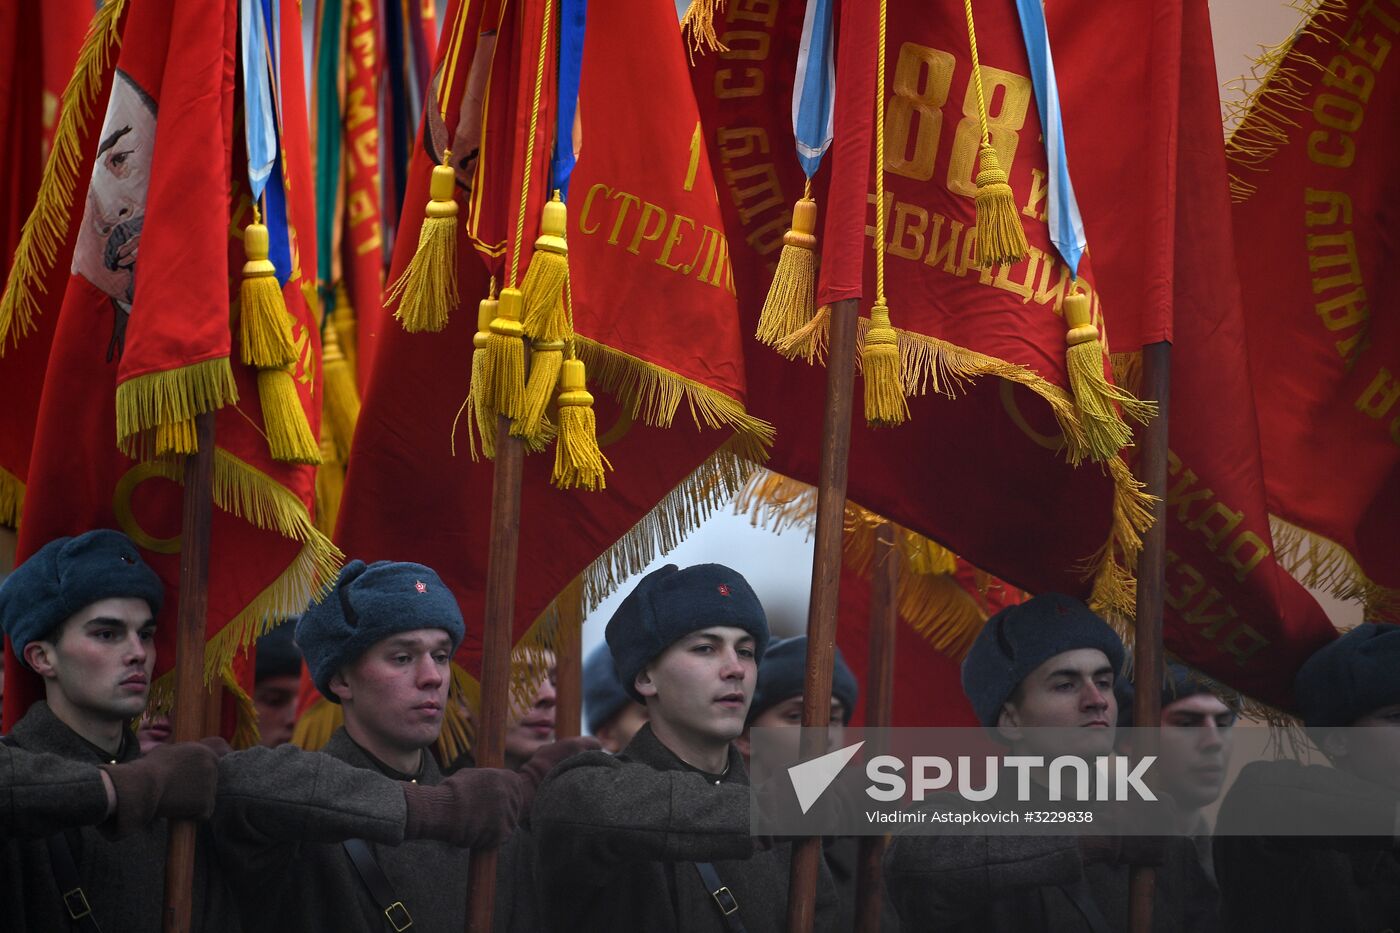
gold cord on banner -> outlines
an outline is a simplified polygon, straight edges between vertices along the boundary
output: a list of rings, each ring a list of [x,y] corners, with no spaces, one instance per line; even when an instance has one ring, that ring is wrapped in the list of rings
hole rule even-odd
[[[964,0],[972,67],[972,80],[976,92],[981,138],[979,157],[979,170],[976,177],[976,263],[983,268],[1000,263],[1017,263],[1027,255],[1028,247],[1007,173],[1001,166],[991,142],[973,17],[972,0]]]
[[[893,426],[903,423],[909,415],[904,389],[897,335],[891,324],[885,292],[884,268],[886,225],[886,204],[884,194],[885,155],[884,150],[885,68],[887,29],[887,0],[880,0],[876,64],[875,139],[875,181],[876,229],[874,238],[876,293],[871,313],[871,326],[867,329],[861,355],[864,380],[864,412],[869,426]]]

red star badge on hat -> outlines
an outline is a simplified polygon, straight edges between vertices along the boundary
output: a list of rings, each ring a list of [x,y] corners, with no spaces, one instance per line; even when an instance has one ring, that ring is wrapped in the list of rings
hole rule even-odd
[[[421,581],[415,581],[415,588],[418,593],[426,593],[427,589],[426,584]]]
[[[727,597],[731,595],[731,591],[729,585],[725,584],[719,584],[717,587],[718,592],[723,596]]]

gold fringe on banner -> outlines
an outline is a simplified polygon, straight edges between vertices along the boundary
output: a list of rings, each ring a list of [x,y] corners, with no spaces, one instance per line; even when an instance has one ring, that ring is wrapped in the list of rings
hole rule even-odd
[[[1270,516],[1275,557],[1286,570],[1307,587],[1326,591],[1339,599],[1362,603],[1367,621],[1400,622],[1400,590],[1384,586],[1371,580],[1353,556],[1339,544],[1319,534],[1305,530],[1277,516]]]
[[[713,19],[723,10],[725,0],[691,0],[680,22],[681,27],[693,64],[695,52],[726,52],[730,49],[720,41]]]
[[[731,503],[758,466],[741,454],[752,443],[737,434],[728,440],[591,564],[583,573],[584,613],[591,612],[626,579],[642,571],[655,558],[672,550],[714,513]]]
[[[668,428],[683,401],[698,429],[732,429],[737,436],[725,445],[735,445],[736,454],[755,461],[764,461],[774,438],[774,429],[771,424],[748,413],[742,402],[704,384],[679,375],[657,365],[576,335],[574,345],[578,357],[583,360],[594,383],[619,401],[623,408],[649,426]]]
[[[35,317],[40,311],[38,294],[45,291],[44,279],[51,271],[67,235],[74,208],[74,189],[84,166],[79,137],[92,114],[114,55],[121,44],[119,28],[127,0],[107,0],[96,12],[88,28],[73,73],[60,98],[59,115],[50,156],[45,165],[33,209],[23,227],[0,305],[0,358],[8,345],[15,345],[33,330]]]
[[[10,472],[0,466],[0,526],[17,529],[22,514],[25,491],[25,484]]]
[[[950,575],[957,570],[957,556],[936,542],[891,522],[896,532],[896,557],[901,569],[896,596],[899,615],[938,651],[956,659],[965,654],[988,616],[982,606]],[[735,513],[749,515],[753,524],[777,533],[799,526],[810,536],[815,525],[817,495],[814,487],[766,469],[755,473],[735,501]],[[876,531],[887,520],[849,501],[844,513],[843,562],[868,581],[875,567]]]
[[[301,499],[267,474],[221,448],[216,448],[213,481],[213,505],[261,530],[274,532],[283,538],[301,543],[303,548],[277,579],[249,602],[221,631],[208,640],[205,651],[205,681],[210,684],[219,672],[230,665],[235,654],[243,650],[277,622],[301,614],[312,600],[319,600],[334,583],[345,557],[329,538],[317,530]],[[183,465],[176,459],[153,461],[158,473],[173,482],[183,483]]]
[[[196,415],[238,402],[237,389],[228,357],[219,357],[170,370],[155,372],[131,378],[118,385],[116,393],[117,446],[131,459],[142,460],[169,453],[184,455],[195,453],[192,434],[180,444],[190,449],[167,448],[159,450],[153,432],[163,425],[170,429],[179,422],[191,422]]]
[[[1294,0],[1290,5],[1300,13],[1302,20],[1287,40],[1275,46],[1263,48],[1253,62],[1250,75],[1228,82],[1225,88],[1237,92],[1238,98],[1223,102],[1224,120],[1227,127],[1234,125],[1227,138],[1226,149],[1232,200],[1238,203],[1248,200],[1257,188],[1245,175],[1266,172],[1265,165],[1281,148],[1289,144],[1293,134],[1301,127],[1300,116],[1305,110],[1303,102],[1311,91],[1315,81],[1326,73],[1326,63],[1309,56],[1294,55],[1289,65],[1284,65],[1300,38],[1312,38],[1340,42],[1345,41],[1331,27],[1331,22],[1347,17],[1347,0]]]

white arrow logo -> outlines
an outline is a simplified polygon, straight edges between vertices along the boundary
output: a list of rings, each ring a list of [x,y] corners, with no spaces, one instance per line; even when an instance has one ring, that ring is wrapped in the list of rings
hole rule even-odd
[[[862,741],[852,745],[793,766],[788,769],[801,810],[804,816],[866,742]]]

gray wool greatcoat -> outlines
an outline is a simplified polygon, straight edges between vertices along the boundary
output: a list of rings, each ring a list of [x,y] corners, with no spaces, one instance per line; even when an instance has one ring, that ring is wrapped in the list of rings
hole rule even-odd
[[[391,796],[363,796],[345,810],[305,813],[293,829],[244,822],[238,825],[221,822],[218,828],[220,860],[239,867],[228,875],[242,914],[244,929],[252,933],[309,933],[313,931],[380,933],[391,929],[340,843],[346,838],[365,838],[392,887],[411,915],[414,933],[454,933],[466,929],[467,909],[466,883],[469,850],[430,840],[403,840],[406,806],[401,789],[395,785]],[[316,757],[336,760],[336,774],[397,778],[352,741],[341,727]],[[431,755],[425,753],[423,773],[417,779],[426,786],[441,783],[442,775]],[[319,788],[333,800],[349,803],[333,784]]]
[[[719,781],[686,765],[659,741],[647,724],[619,756],[593,751],[571,758],[552,771],[539,788],[530,817],[541,930],[553,933],[629,933],[725,933],[727,928],[712,896],[703,884],[692,862],[709,861],[737,900],[743,923],[749,933],[785,932],[791,846],[785,843],[758,852],[750,832],[749,781],[741,756],[731,747],[728,769]],[[831,878],[823,863],[818,889],[816,930],[829,931],[835,922],[836,906]]]
[[[295,853],[313,842],[361,836],[390,846],[402,841],[406,809],[401,786],[383,775],[345,764],[326,755],[287,747],[255,748],[226,755],[219,761],[218,798],[213,819],[200,827],[194,882],[194,929],[202,933],[385,929],[381,926],[330,925],[354,907],[326,914],[325,909],[341,891],[298,890],[290,908],[271,897],[284,894],[278,879],[254,874],[268,865],[269,852]],[[168,823],[162,819],[124,839],[112,839],[99,828],[87,827],[74,831],[80,842],[75,858],[93,913],[104,933],[145,933],[162,929]],[[73,928],[63,910],[43,834],[61,828],[60,824],[44,825],[39,813],[18,800],[27,812],[21,825],[26,838],[7,838],[0,847],[0,929],[7,933],[65,933]],[[31,708],[10,736],[24,752],[46,752],[93,767],[113,760],[65,726],[42,701]],[[48,791],[28,791],[29,797],[42,794],[55,806],[57,796],[71,795],[99,817],[105,809],[105,794],[97,777],[96,786],[103,803],[86,802],[87,785],[58,784]],[[127,734],[117,761],[139,758],[139,745]]]
[[[78,872],[93,915],[105,933],[161,930],[164,898],[165,864],[168,824],[162,819],[123,839],[114,839],[92,825],[68,831]],[[73,928],[64,907],[43,834],[64,829],[59,823],[46,828],[31,819],[25,838],[10,838],[0,848],[0,929],[8,933],[65,933]],[[13,729],[9,739],[26,752],[44,752],[93,767],[107,763],[132,761],[140,755],[139,745],[128,731],[117,756],[111,756],[82,738],[58,718],[43,700],[35,703]],[[195,928],[206,932],[238,929],[229,923],[229,902],[216,876],[212,886],[209,860],[200,856],[195,865]],[[58,785],[51,794],[72,794],[72,786]]]
[[[1325,930],[1383,933],[1400,929],[1400,792],[1332,768],[1289,761],[1252,762],[1242,772],[1222,804],[1214,844],[1214,860],[1227,928],[1234,933],[1288,933]],[[1259,834],[1277,811],[1305,817],[1325,831],[1337,832],[1351,826],[1356,835],[1271,836]]]
[[[47,753],[32,753],[0,743],[0,838],[42,836],[63,828],[97,824],[105,818],[108,800],[99,769],[94,766]]]

